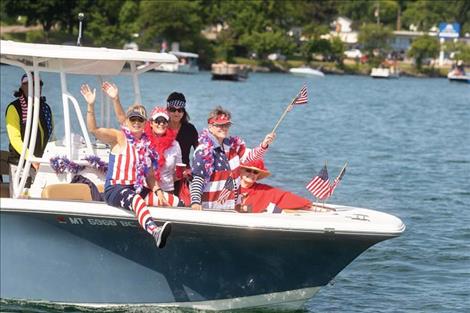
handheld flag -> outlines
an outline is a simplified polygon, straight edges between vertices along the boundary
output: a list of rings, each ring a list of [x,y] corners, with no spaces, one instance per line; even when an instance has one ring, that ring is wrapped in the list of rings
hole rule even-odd
[[[307,184],[306,189],[312,193],[315,197],[321,200],[325,200],[326,199],[330,196],[330,192],[331,188],[329,183],[328,176],[327,168],[326,163],[323,168],[321,170],[318,175],[317,175]]]
[[[297,96],[293,102],[293,105],[299,105],[308,103],[308,97],[307,88],[305,83],[299,92]]]
[[[235,183],[232,177],[230,176],[226,181],[224,187],[221,191],[218,198],[217,202],[221,204],[225,203],[225,201],[227,201],[231,193],[234,189],[235,187]]]
[[[346,168],[348,163],[346,162],[339,174],[334,181],[331,187],[330,196],[332,195],[336,187],[338,186],[346,171]]]
[[[298,105],[305,104],[308,102],[308,98],[307,87],[305,83],[299,92],[296,96],[286,108],[280,118],[277,122],[272,131],[272,133],[274,133],[280,124],[281,122],[285,117],[288,112],[292,109],[294,105]]]

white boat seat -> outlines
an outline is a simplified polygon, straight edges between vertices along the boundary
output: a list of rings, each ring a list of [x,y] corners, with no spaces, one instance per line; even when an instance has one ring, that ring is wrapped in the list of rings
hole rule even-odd
[[[90,188],[87,184],[79,183],[63,183],[61,184],[54,184],[46,186],[41,193],[41,197],[46,199],[63,200],[75,200],[90,201],[92,200]]]

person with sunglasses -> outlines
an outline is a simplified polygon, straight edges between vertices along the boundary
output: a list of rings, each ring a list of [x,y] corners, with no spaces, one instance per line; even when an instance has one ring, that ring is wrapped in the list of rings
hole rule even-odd
[[[255,160],[263,157],[269,146],[275,138],[275,134],[271,133],[267,135],[259,146],[253,149],[248,149],[243,141],[238,137],[229,137],[229,131],[231,124],[231,113],[219,106],[210,112],[208,119],[208,128],[204,129],[199,137],[199,144],[194,153],[192,165],[192,171],[193,179],[190,186],[191,202],[192,209],[201,210],[202,208],[212,210],[239,210],[241,202],[240,195],[240,163]]]
[[[181,148],[182,158],[182,162],[186,165],[187,169],[184,173],[184,178],[189,178],[191,173],[190,158],[191,148],[196,149],[198,142],[198,133],[194,125],[189,122],[190,118],[188,113],[186,110],[186,99],[183,93],[181,93],[174,91],[167,98],[167,109],[170,117],[169,124],[169,128],[176,132],[176,140],[179,144]],[[185,179],[180,181],[175,182],[175,193],[180,195],[181,183],[187,183]]]
[[[186,110],[186,100],[184,94],[177,92],[172,92],[167,99],[167,109],[169,113],[169,128],[175,131],[177,135],[176,140],[180,145],[182,153],[182,162],[186,164],[189,168],[190,164],[190,156],[191,148],[196,149],[198,142],[198,133],[194,125],[189,122],[190,118],[188,113]]]
[[[157,192],[162,200],[159,204],[170,206],[181,206],[178,197],[173,196],[175,185],[175,165],[182,162],[181,157],[181,149],[176,140],[176,132],[169,128],[169,116],[168,111],[164,108],[156,106],[152,111],[150,120],[145,125],[145,132],[150,141],[150,148],[158,153],[158,163],[159,167],[155,173],[155,178],[159,184],[160,188]],[[119,89],[115,84],[105,81],[102,85],[102,91],[112,100],[115,113],[120,124],[125,123],[126,117],[119,98]]]
[[[176,132],[169,127],[169,121],[170,119],[167,110],[163,107],[156,106],[151,113],[151,118],[145,127],[145,131],[151,142],[150,148],[157,152],[159,157],[158,162],[159,167],[155,177],[163,191],[173,194],[174,193],[176,166],[177,164],[182,162],[181,150],[180,146],[176,140]]]
[[[171,231],[171,223],[166,222],[161,226],[157,225],[146,205],[163,201],[163,195],[159,193],[160,187],[154,176],[154,172],[158,169],[158,154],[149,147],[151,143],[144,129],[147,118],[146,108],[141,105],[131,105],[126,112],[126,118],[120,129],[104,128],[97,126],[95,118],[95,108],[96,90],[91,91],[89,85],[83,84],[80,91],[87,104],[87,129],[99,140],[110,145],[111,149],[105,187],[104,197],[107,204],[116,207],[127,209],[134,212],[141,227],[154,237],[157,248],[163,248]]]
[[[27,120],[28,102],[28,88],[29,84],[28,77],[25,73],[21,78],[21,85],[19,89],[13,93],[16,99],[7,106],[5,116],[6,129],[9,141],[9,150],[8,161],[10,168],[10,181],[15,172],[22,152]],[[43,81],[40,79],[40,99],[39,126],[34,151],[34,156],[38,157],[42,157],[48,142],[52,137],[54,126],[53,115],[50,107],[46,102],[46,98],[41,95],[42,91]],[[39,167],[39,163],[33,162],[30,175],[33,179],[35,174]],[[12,194],[14,184],[10,184],[10,194]],[[33,80],[34,83],[34,75]]]
[[[273,187],[269,185],[258,183],[258,181],[267,177],[270,176],[270,172],[265,167],[263,159],[258,159],[256,160],[248,161],[241,164],[240,168],[241,188],[241,212],[248,213],[259,213],[264,212],[279,213],[283,210],[307,209],[312,207],[312,202],[309,200],[282,189]]]

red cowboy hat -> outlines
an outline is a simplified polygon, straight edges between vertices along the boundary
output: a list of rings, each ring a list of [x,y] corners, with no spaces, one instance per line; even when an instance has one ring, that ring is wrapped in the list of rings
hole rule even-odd
[[[247,162],[241,164],[241,168],[248,169],[256,170],[259,172],[257,180],[260,180],[270,175],[270,172],[266,168],[262,159],[257,159],[259,160],[255,160]]]

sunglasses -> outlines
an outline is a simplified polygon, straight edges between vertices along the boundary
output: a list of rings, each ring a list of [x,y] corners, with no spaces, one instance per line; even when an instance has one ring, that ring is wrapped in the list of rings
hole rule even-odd
[[[163,117],[158,117],[154,120],[153,121],[154,123],[159,124],[167,124],[168,122],[168,120]]]
[[[182,113],[184,113],[185,110],[182,108],[176,108],[171,107],[167,109],[169,110],[168,111],[173,113],[177,112]]]
[[[224,124],[211,124],[215,127],[222,128],[230,128],[232,124],[230,123],[226,123]]]
[[[40,86],[42,87],[44,84],[42,80],[40,80]],[[23,82],[25,83],[21,83],[27,85],[28,85],[28,82]],[[34,86],[34,82],[33,80],[33,84]]]
[[[136,123],[135,122],[141,123],[146,122],[144,121],[146,120],[139,117],[131,117],[130,119],[129,117],[129,121],[132,123]]]
[[[257,170],[250,169],[246,169],[244,170],[248,173],[256,174],[255,175],[259,174],[259,171]]]

